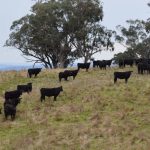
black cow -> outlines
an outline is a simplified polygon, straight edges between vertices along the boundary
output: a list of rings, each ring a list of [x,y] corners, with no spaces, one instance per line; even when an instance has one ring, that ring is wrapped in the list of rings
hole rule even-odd
[[[59,80],[61,83],[61,79],[64,78],[67,82],[68,78],[68,77],[72,76],[74,80],[77,75],[79,70],[65,70],[64,72],[60,72],[59,75]]]
[[[141,63],[143,62],[139,63],[138,64],[137,69],[138,67],[138,73],[141,74],[145,73],[146,70],[148,74],[149,72],[150,74],[150,64],[146,63]]]
[[[119,68],[123,68],[124,66],[124,60],[120,59],[118,63],[119,63]]]
[[[126,65],[130,65],[132,67],[134,63],[134,59],[124,59],[124,68]]]
[[[66,81],[67,81],[69,74],[68,72],[60,72],[58,76],[59,76],[59,80],[61,83],[61,79],[64,78],[65,80]]]
[[[106,66],[109,66],[110,68],[112,61],[113,60],[104,60],[100,61],[102,60],[96,60],[98,61],[93,61],[93,68],[98,67],[101,69],[105,69],[106,71]]]
[[[16,97],[16,99],[20,97],[22,94],[22,92],[17,90],[13,90],[15,91],[6,91],[5,94],[5,100],[10,99],[15,99]]]
[[[42,88],[40,89],[41,95],[41,102],[42,102],[44,98],[45,101],[45,96],[49,97],[54,96],[54,100],[55,102],[58,95],[59,95],[62,90],[63,92],[63,89],[61,85],[60,87],[54,88]]]
[[[17,86],[17,90],[23,92],[21,93],[26,92],[28,93],[32,91],[32,83],[27,83],[27,85],[19,85]]]
[[[99,61],[99,68],[102,69],[106,70],[106,61],[104,59],[103,61]]]
[[[95,61],[93,61],[93,68],[98,67],[99,67],[99,60]]]
[[[106,66],[109,66],[110,68],[112,61],[113,60],[105,60],[106,64]]]
[[[4,110],[5,118],[7,119],[8,116],[11,116],[11,119],[14,120],[16,115],[16,107],[11,104],[7,104],[7,102],[4,106]]]
[[[114,72],[114,83],[118,82],[117,81],[117,79],[125,79],[125,83],[127,83],[128,79],[130,78],[131,74],[133,71],[127,71],[125,72]]]
[[[144,62],[143,61],[143,59],[135,59],[134,61],[136,66],[140,63]]]
[[[21,98],[14,98],[12,99],[6,99],[4,103],[4,105],[9,104],[10,104],[16,107],[20,102]]]
[[[64,72],[68,74],[68,76],[72,76],[74,80],[77,75],[79,70],[78,69],[76,70],[65,70]]]
[[[33,74],[35,77],[41,72],[42,68],[31,68],[29,69],[28,70],[28,74],[27,75],[31,78]]]
[[[78,63],[77,65],[78,67],[78,71],[81,67],[81,69],[86,69],[87,72],[90,66],[90,63]]]
[[[132,67],[134,63],[134,59],[120,59],[119,62],[119,67],[122,68],[127,66],[125,65],[130,65]]]

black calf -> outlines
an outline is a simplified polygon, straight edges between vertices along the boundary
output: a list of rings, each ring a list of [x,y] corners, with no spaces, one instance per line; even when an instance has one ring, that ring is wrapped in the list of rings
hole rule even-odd
[[[79,70],[65,70],[64,72],[60,72],[59,75],[59,81],[61,82],[62,77],[63,78],[67,81],[68,77],[72,76],[74,80],[77,75]]]
[[[15,99],[19,98],[22,94],[22,92],[17,90],[13,90],[15,91],[6,91],[5,94],[5,100],[10,99]]]
[[[118,82],[117,81],[117,79],[125,79],[125,83],[127,83],[128,79],[129,79],[131,74],[133,71],[128,71],[126,72],[114,72],[114,83]]]
[[[61,82],[62,77],[63,78],[67,81],[67,79],[69,75],[69,73],[67,72],[60,72],[59,75],[59,81]]]
[[[4,110],[5,118],[7,119],[8,116],[11,116],[11,119],[14,120],[15,119],[16,111],[16,107],[10,104],[5,104],[4,106]]]
[[[29,69],[28,70],[28,76],[31,78],[33,74],[35,77],[41,72],[42,68],[31,68]]]
[[[78,63],[77,66],[78,66],[78,70],[81,69],[86,69],[87,72],[90,66],[90,63]]]
[[[99,67],[99,60],[95,61],[93,61],[93,68],[98,67]]]
[[[119,60],[118,64],[119,62],[119,68],[123,68],[124,66],[124,60],[120,59],[122,60]]]
[[[21,98],[14,98],[12,99],[6,99],[4,103],[4,105],[9,104],[10,104],[16,107],[20,102]]]
[[[146,63],[138,63],[137,69],[138,67],[138,73],[141,74],[145,73],[146,70],[148,74],[149,72],[150,74],[150,64]]]
[[[109,66],[110,68],[112,61],[113,60],[105,60],[106,64],[106,66]]]
[[[23,93],[23,92],[27,92],[28,93],[32,91],[32,83],[28,83],[27,85],[19,85],[17,86],[17,90]]]
[[[60,87],[54,88],[42,88],[40,89],[41,95],[41,102],[42,102],[44,98],[45,101],[45,96],[49,97],[54,96],[54,100],[55,102],[58,95],[59,95],[62,90],[63,92],[63,89],[61,85]]]
[[[112,61],[113,60],[104,60],[100,61],[102,60],[96,60],[98,61],[93,61],[93,68],[98,67],[101,69],[105,69],[106,71],[106,67],[109,66],[110,68]]]
[[[134,59],[124,59],[124,68],[126,65],[130,65],[132,67],[134,63]]]
[[[70,76],[72,76],[74,80],[77,75],[79,70],[65,70],[64,72],[68,74],[68,78]]]
[[[102,69],[106,70],[106,61],[104,59],[103,61],[99,61],[99,68]]]

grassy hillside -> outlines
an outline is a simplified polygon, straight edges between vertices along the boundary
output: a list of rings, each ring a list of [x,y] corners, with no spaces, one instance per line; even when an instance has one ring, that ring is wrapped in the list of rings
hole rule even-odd
[[[46,98],[45,102],[41,103],[39,89],[42,87],[50,87],[59,86],[58,77],[58,72],[61,70],[44,70],[37,78],[29,79],[26,76],[26,71],[0,72],[0,108],[3,104],[3,97],[5,90],[15,90],[17,84],[21,84],[29,82],[33,82],[33,92],[30,94],[23,94],[22,102],[18,105],[16,118],[13,122],[9,120],[5,121],[4,114],[0,115],[0,150],[69,150],[146,150],[150,150],[150,75],[138,75],[135,68],[126,68],[126,70],[135,70],[129,81],[126,85],[123,80],[119,80],[115,86],[113,82],[113,74],[114,70],[120,70],[116,68],[117,69],[109,69],[106,71],[102,71],[98,69],[92,69],[87,73],[84,71],[80,71],[75,81],[71,79],[68,82],[62,81],[62,85],[64,90],[58,97],[55,103],[52,98]]]

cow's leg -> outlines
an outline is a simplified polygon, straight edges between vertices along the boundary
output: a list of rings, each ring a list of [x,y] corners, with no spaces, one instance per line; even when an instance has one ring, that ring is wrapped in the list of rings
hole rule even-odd
[[[54,99],[55,102],[57,97],[57,96],[55,94]]]
[[[65,81],[68,81],[68,77],[65,77]]]
[[[143,74],[143,69],[141,69],[141,74]]]
[[[114,83],[118,82],[117,81],[117,77],[114,77]]]
[[[40,97],[41,103],[44,99],[45,101],[45,96],[41,95],[41,99]]]
[[[59,82],[61,82],[61,78],[59,76]]]
[[[13,113],[11,116],[11,120],[13,121],[15,117]]]
[[[8,116],[6,113],[5,116],[6,121]]]
[[[142,74],[142,69],[139,69],[139,74]]]
[[[32,74],[29,74],[30,79],[32,76]]]
[[[125,83],[127,83],[128,79],[129,78],[125,78]]]

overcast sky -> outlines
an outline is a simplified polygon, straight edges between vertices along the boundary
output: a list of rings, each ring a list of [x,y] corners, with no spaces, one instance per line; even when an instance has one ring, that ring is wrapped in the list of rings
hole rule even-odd
[[[0,64],[25,64],[26,60],[22,57],[20,52],[18,50],[8,47],[3,47],[4,44],[9,35],[10,31],[10,27],[13,21],[18,19],[30,12],[30,9],[33,4],[33,0],[1,0],[0,11]],[[147,6],[148,0],[103,0],[104,14],[104,16],[103,25],[107,26],[110,29],[115,29],[116,26],[120,24],[120,25],[124,25],[126,20],[131,19],[137,19],[137,18],[141,19],[145,19],[149,18],[150,14],[150,8]],[[118,53],[119,51],[123,51],[123,48],[121,47],[117,44],[115,52],[102,52],[101,55],[97,55],[96,58],[99,59],[109,59],[113,57],[114,53]]]

